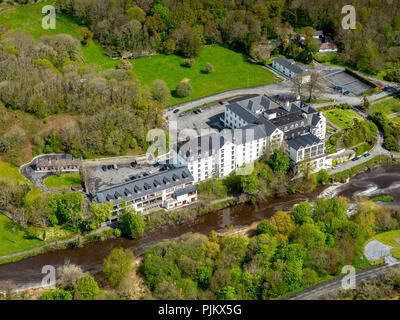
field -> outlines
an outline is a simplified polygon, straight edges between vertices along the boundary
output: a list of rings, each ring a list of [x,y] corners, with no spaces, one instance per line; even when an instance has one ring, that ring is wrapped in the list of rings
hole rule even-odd
[[[347,128],[352,126],[354,118],[355,118],[361,121],[363,120],[362,117],[357,114],[357,113],[350,109],[343,110],[341,109],[331,109],[333,110],[328,110],[323,112],[327,119],[342,129]]]
[[[81,186],[80,174],[66,174],[64,175],[59,176],[61,177],[55,176],[51,176],[47,178],[44,180],[44,184],[49,188],[54,189],[63,189],[71,187]]]
[[[19,184],[27,184],[30,186],[31,190],[27,195],[26,199],[28,204],[34,201],[37,197],[41,196],[42,192],[40,189],[35,186],[27,179],[19,173],[19,169],[10,165],[10,164],[0,161],[0,181],[2,181]]]
[[[13,253],[28,250],[40,246],[43,242],[37,239],[32,239],[27,236],[26,232],[16,225],[7,217],[0,213],[0,256],[8,255]]]
[[[165,80],[172,92],[172,97],[168,103],[175,104],[196,99],[217,93],[240,88],[261,85],[279,81],[270,71],[256,64],[251,63],[244,55],[219,46],[209,46],[203,48],[199,56],[195,59],[195,65],[191,68],[184,67],[180,65],[184,59],[175,55],[168,55],[160,54],[149,57],[137,59],[132,62],[134,72],[143,84],[150,86],[153,81],[157,79]],[[176,85],[185,78],[190,80],[193,90],[191,95],[185,98],[178,98],[175,93]],[[208,61],[214,66],[215,71],[209,74],[204,73],[203,71]]]
[[[391,230],[393,231],[389,231],[378,234],[373,237],[373,239],[377,240],[387,245],[395,247],[399,247],[400,245],[400,244],[395,241],[395,239],[399,238],[400,240],[400,230]]]
[[[390,99],[374,104],[370,106],[370,112],[371,114],[378,111],[382,112],[386,115],[389,115],[400,111],[400,99],[398,98],[390,98]]]
[[[30,34],[37,39],[44,35],[53,35],[63,33],[68,34],[77,39],[79,38],[76,29],[82,27],[77,20],[69,16],[58,13],[56,15],[56,29],[50,29],[46,30],[42,28],[42,20],[43,16],[41,10],[46,4],[52,4],[52,1],[48,1],[30,5],[16,6],[2,14],[0,13],[1,18],[0,23],[8,25],[11,27],[11,31],[22,30]],[[101,45],[96,41],[92,41],[86,46],[81,47],[82,56],[86,63],[95,65],[98,69],[103,70],[116,67],[121,62],[118,60],[114,60],[107,56]]]

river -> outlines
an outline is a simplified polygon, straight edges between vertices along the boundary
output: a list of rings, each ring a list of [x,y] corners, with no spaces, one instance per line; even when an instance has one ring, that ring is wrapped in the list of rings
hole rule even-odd
[[[95,272],[101,270],[102,262],[112,249],[121,247],[132,249],[135,255],[140,255],[144,250],[165,239],[172,239],[188,232],[196,232],[207,234],[212,230],[223,231],[231,224],[237,229],[243,229],[263,219],[270,217],[278,210],[289,211],[296,204],[302,201],[308,201],[313,202],[325,188],[320,187],[308,194],[301,194],[289,195],[282,198],[271,198],[266,201],[257,203],[253,205],[242,204],[199,217],[196,221],[190,224],[184,224],[163,227],[146,233],[135,240],[130,240],[123,238],[101,241],[91,242],[79,248],[52,251],[11,263],[0,265],[0,281],[12,279],[20,287],[35,285],[41,282],[43,275],[41,271],[44,265],[50,265],[57,267],[68,261],[81,266],[84,271]],[[400,166],[380,166],[370,171],[358,175],[352,178],[349,183],[336,187],[328,196],[333,197],[341,195],[351,198],[355,195],[366,195],[370,196],[385,195],[392,195],[396,200],[389,205],[400,207]]]

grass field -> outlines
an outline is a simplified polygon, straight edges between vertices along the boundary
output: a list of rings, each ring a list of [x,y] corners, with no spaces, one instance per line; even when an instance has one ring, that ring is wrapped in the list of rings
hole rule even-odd
[[[149,57],[137,59],[132,62],[134,72],[142,83],[150,86],[153,81],[157,79],[165,80],[172,92],[172,97],[168,103],[175,104],[196,99],[217,93],[245,87],[261,85],[280,81],[270,71],[256,64],[250,63],[244,55],[219,46],[210,46],[202,49],[200,55],[195,59],[195,63],[193,67],[189,68],[181,66],[183,58],[175,55],[166,55],[160,54]],[[178,98],[174,93],[177,84],[184,79],[189,79],[193,89],[192,94],[185,98]],[[214,66],[215,71],[209,74],[202,73],[208,61]]]
[[[75,38],[79,39],[76,29],[82,27],[77,20],[72,17],[58,13],[56,15],[56,30],[49,29],[47,30],[42,28],[42,20],[43,16],[41,11],[44,6],[48,4],[52,4],[52,0],[30,5],[16,6],[2,14],[0,10],[0,23],[8,25],[11,27],[11,31],[18,30],[23,30],[38,39],[44,35],[53,35],[63,33],[68,34]],[[114,60],[107,56],[101,45],[96,41],[92,41],[86,46],[81,46],[82,56],[86,63],[95,65],[102,70],[116,67],[121,62],[118,60]]]
[[[355,118],[361,121],[364,119],[352,110],[332,109],[333,110],[328,110],[323,112],[327,119],[333,123],[334,124],[343,129],[352,126]]]
[[[393,231],[389,231],[378,234],[374,236],[372,240],[377,240],[387,245],[395,247],[399,247],[400,245],[400,244],[395,241],[395,239],[400,238],[400,230],[391,230]]]
[[[44,180],[44,184],[49,188],[54,189],[63,189],[71,187],[81,186],[80,174],[66,174],[64,175],[59,176],[61,177],[55,176],[51,176],[47,178]]]
[[[8,182],[12,183],[21,184],[27,184],[30,186],[31,190],[27,195],[26,199],[27,203],[28,204],[32,202],[43,193],[40,189],[35,186],[27,179],[19,173],[19,169],[10,165],[10,164],[0,161],[0,181]]]
[[[32,239],[27,236],[26,232],[16,225],[7,217],[0,213],[0,256],[3,256],[18,252],[28,250],[40,246],[43,242],[37,239]]]
[[[370,112],[371,114],[378,111],[382,112],[386,115],[389,115],[400,111],[400,99],[398,98],[390,98],[390,99],[374,104],[370,106]]]

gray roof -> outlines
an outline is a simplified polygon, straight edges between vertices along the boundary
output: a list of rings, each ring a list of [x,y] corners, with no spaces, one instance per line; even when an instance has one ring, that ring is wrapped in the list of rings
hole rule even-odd
[[[300,74],[304,72],[303,68],[302,68],[292,60],[288,60],[284,58],[280,57],[277,58],[273,60],[275,61],[275,62],[281,65],[287,69],[291,71],[296,74]]]
[[[175,197],[187,194],[192,192],[196,192],[197,190],[196,186],[194,185],[192,185],[190,186],[176,190],[175,189],[174,195],[175,193]]]
[[[310,133],[299,137],[295,139],[290,140],[287,142],[289,146],[296,150],[298,150],[302,147],[304,148],[308,146],[312,146],[312,145],[320,143],[321,141],[319,138],[314,135]]]
[[[258,118],[253,112],[239,104],[240,103],[235,102],[226,106],[226,107],[241,118],[248,123],[254,123],[256,122]]]
[[[158,173],[154,175],[139,179],[104,190],[97,193],[94,199],[95,202],[103,203],[112,199],[113,203],[117,204],[122,201],[129,201],[137,199],[149,194],[157,192],[183,184],[190,183],[194,181],[193,177],[187,167],[181,167]],[[121,200],[117,198],[121,196]]]

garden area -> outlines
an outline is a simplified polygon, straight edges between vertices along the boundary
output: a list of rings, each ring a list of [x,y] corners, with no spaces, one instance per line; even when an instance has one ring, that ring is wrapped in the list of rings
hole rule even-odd
[[[370,115],[376,112],[381,112],[385,115],[389,115],[398,112],[400,112],[400,98],[399,98],[394,97],[387,100],[378,103],[372,104],[369,108]]]
[[[59,176],[51,176],[45,179],[44,182],[45,186],[51,189],[56,189],[63,190],[68,189],[71,187],[77,187],[81,186],[81,182],[80,175],[79,173],[75,174],[66,174]]]
[[[200,55],[196,58],[192,67],[183,66],[184,59],[180,56],[160,54],[150,57],[140,58],[132,61],[134,73],[143,84],[150,86],[155,79],[165,80],[173,95],[168,102],[173,105],[179,103],[196,99],[221,92],[236,89],[273,83],[280,80],[273,73],[259,65],[250,62],[244,54],[236,52],[220,46],[209,46],[202,49]],[[176,86],[183,80],[188,81],[192,87],[192,93],[188,96],[184,98],[179,98],[175,91]],[[213,66],[214,71],[208,73],[204,71],[208,62]]]
[[[343,129],[350,127],[354,125],[354,119],[361,121],[363,120],[362,117],[355,112],[351,109],[332,109],[323,112],[327,119],[328,120],[339,127]]]

